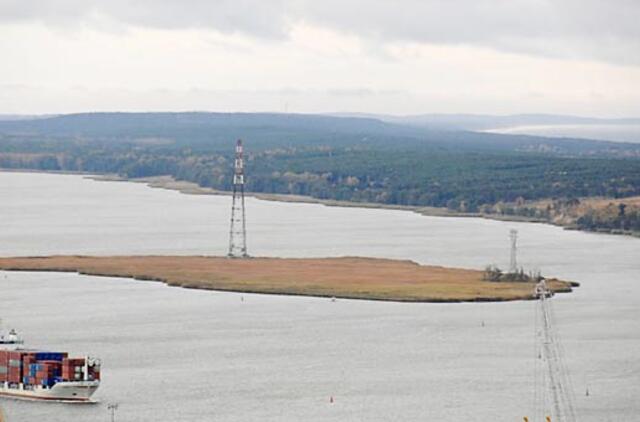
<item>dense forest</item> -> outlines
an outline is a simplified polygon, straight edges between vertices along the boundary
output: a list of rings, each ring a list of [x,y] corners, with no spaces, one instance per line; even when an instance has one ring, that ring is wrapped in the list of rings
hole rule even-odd
[[[640,195],[640,145],[605,142],[459,132],[436,131],[381,122],[373,119],[294,115],[180,113],[116,114],[73,115],[27,121],[0,122],[0,164],[1,168],[77,171],[96,173],[114,173],[130,178],[165,175],[221,190],[230,190],[233,147],[236,137],[245,138],[247,159],[247,191],[307,195],[317,198],[401,205],[446,207],[451,210],[467,212],[496,212],[496,205],[549,198],[609,197],[618,198]],[[637,227],[638,213],[633,209],[620,216],[623,226]],[[581,225],[597,227],[604,224],[595,213],[580,220]]]

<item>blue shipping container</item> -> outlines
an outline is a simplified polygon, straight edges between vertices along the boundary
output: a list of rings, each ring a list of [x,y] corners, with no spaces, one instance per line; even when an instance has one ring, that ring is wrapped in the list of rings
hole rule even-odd
[[[36,361],[37,360],[49,360],[62,361],[63,359],[63,353],[57,352],[39,352],[35,354]]]

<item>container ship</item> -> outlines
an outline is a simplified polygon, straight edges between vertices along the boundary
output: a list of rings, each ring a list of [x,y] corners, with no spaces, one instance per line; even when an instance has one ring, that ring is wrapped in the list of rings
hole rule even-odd
[[[89,357],[77,358],[69,358],[68,353],[46,351],[24,348],[23,342],[13,330],[6,336],[0,336],[0,396],[34,400],[66,402],[91,402],[91,397],[100,385],[100,361]]]

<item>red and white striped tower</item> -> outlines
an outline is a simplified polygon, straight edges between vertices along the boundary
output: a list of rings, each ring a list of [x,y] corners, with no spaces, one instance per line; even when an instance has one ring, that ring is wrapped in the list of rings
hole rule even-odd
[[[229,247],[228,256],[234,258],[244,258],[248,257],[246,241],[245,199],[244,196],[244,170],[243,147],[242,140],[238,139],[236,144],[233,183],[233,193],[230,232]]]

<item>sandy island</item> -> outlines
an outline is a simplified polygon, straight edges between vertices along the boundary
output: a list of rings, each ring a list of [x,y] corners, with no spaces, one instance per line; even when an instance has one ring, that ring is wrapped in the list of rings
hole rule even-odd
[[[411,261],[352,257],[338,258],[312,258],[306,259],[270,258],[231,259],[224,257],[185,256],[52,256],[46,257],[0,258],[0,270],[74,272],[90,275],[120,277],[163,282],[171,286],[211,290],[253,293],[295,295],[409,302],[460,302],[528,300],[533,298],[533,282],[492,282],[483,280],[483,271],[420,265]],[[570,292],[577,283],[548,279],[549,286],[555,292]]]

